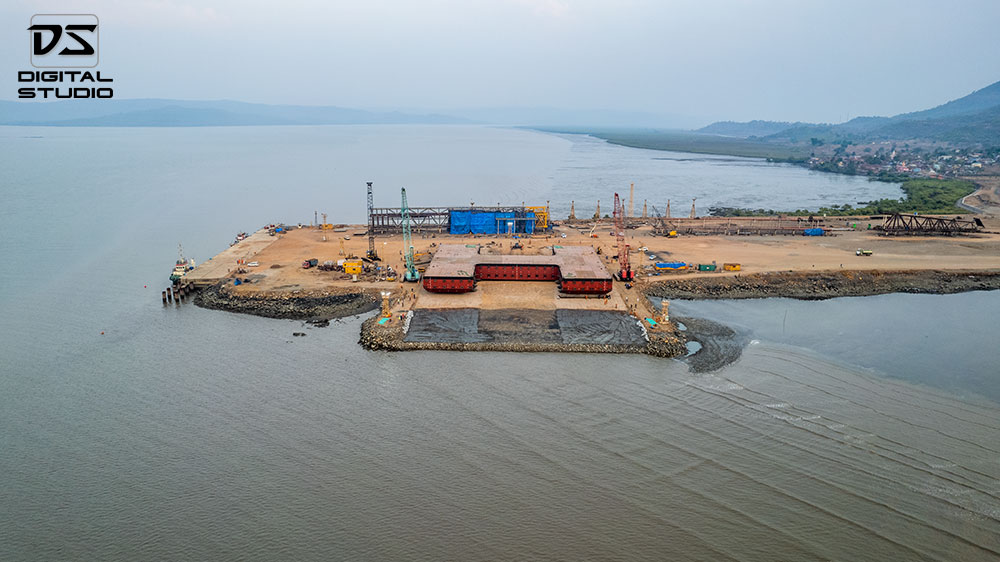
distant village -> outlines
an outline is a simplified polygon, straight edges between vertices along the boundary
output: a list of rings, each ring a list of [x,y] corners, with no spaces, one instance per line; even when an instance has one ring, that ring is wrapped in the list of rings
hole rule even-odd
[[[807,161],[809,168],[817,170],[854,175],[942,178],[983,175],[1000,175],[1000,148],[980,149],[911,146],[907,144],[900,146],[898,142],[886,141],[863,144],[843,144],[823,146],[814,139],[814,147],[818,148]]]

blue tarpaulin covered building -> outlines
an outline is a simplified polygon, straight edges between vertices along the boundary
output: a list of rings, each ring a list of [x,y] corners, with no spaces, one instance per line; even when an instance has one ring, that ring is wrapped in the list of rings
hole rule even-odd
[[[534,212],[510,211],[498,212],[492,211],[473,210],[449,210],[449,233],[454,234],[503,234],[518,233],[531,234],[534,230],[536,217]]]
[[[462,211],[452,210],[449,217],[450,223],[450,234],[468,234],[470,231],[471,211]]]
[[[471,232],[474,234],[495,234],[497,231],[496,216],[496,212],[472,212],[471,217]]]
[[[496,212],[495,216],[497,224],[497,233],[504,234],[512,233],[517,231],[517,221],[515,221],[515,212]]]

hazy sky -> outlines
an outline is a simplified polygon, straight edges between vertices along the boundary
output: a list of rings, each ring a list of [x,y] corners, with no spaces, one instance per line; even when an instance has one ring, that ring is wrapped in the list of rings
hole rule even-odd
[[[438,111],[482,107],[552,107],[568,109],[611,109],[687,116],[695,121],[764,119],[839,122],[858,115],[886,115],[928,108],[1000,80],[1000,0],[965,1],[795,0],[500,0],[366,1],[304,0],[262,2],[227,0],[3,0],[0,11],[0,99],[16,99],[16,70],[29,69],[27,21],[35,13],[96,13],[101,20],[101,72],[114,77],[116,98],[230,99],[254,102]]]

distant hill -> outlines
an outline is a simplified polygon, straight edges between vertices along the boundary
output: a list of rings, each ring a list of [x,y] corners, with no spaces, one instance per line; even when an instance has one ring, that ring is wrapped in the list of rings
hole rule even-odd
[[[695,131],[699,133],[712,134],[716,135],[746,138],[754,136],[759,137],[772,135],[796,126],[806,125],[802,123],[780,122],[760,120],[754,120],[747,122],[742,122],[726,121],[716,122]]]
[[[922,139],[968,145],[1000,145],[1000,81],[963,97],[927,110],[902,114],[891,117],[859,117],[840,124],[787,123],[763,121],[752,121],[744,123],[724,122],[714,123],[695,132],[746,138],[759,136],[762,140],[776,142],[801,142],[816,138],[826,142],[882,140],[907,140]]]
[[[435,114],[410,114],[395,112],[374,112],[330,106],[269,105],[230,101],[195,101],[160,99],[138,99],[134,100],[67,100],[51,102],[20,102],[0,101],[0,125],[154,127],[281,125],[376,124],[443,124],[468,123],[467,119]]]
[[[943,118],[952,116],[976,114],[995,107],[1000,106],[1000,81],[990,85],[961,98],[946,103],[927,110],[897,115],[892,119],[897,121],[910,120],[922,120]]]

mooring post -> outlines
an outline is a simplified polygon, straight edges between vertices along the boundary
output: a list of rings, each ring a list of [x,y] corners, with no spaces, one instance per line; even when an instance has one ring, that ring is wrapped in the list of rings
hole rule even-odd
[[[161,295],[163,304],[166,304],[167,302],[167,290],[166,292],[165,290],[161,292]]]

